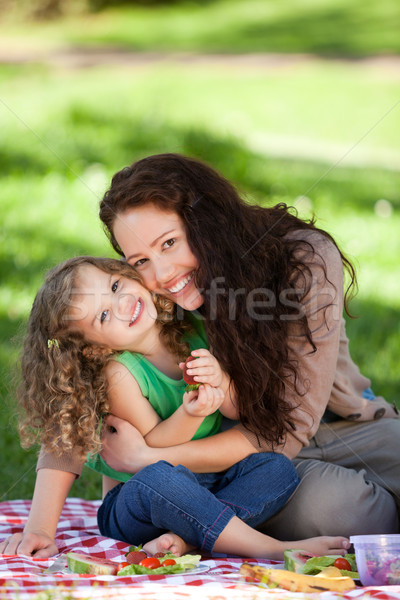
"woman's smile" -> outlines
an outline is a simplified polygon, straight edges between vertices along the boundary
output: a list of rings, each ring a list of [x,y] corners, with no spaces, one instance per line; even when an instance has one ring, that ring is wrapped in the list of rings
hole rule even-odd
[[[177,294],[183,290],[192,280],[194,276],[195,272],[196,271],[192,271],[189,275],[187,275],[181,279],[175,284],[171,287],[172,286],[166,286],[166,288],[169,292],[173,294]]]

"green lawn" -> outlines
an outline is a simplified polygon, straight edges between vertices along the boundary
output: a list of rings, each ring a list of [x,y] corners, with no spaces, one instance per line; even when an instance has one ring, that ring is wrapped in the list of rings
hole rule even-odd
[[[349,322],[351,349],[363,372],[373,379],[375,389],[392,400],[400,400],[398,358],[400,354],[400,283],[398,261],[400,254],[400,186],[398,133],[400,122],[400,81],[389,71],[362,64],[330,61],[291,62],[283,68],[199,62],[175,64],[172,59],[131,68],[119,66],[77,70],[39,66],[0,66],[0,129],[1,133],[0,230],[0,446],[2,465],[0,500],[30,497],[34,479],[35,451],[21,451],[15,434],[13,374],[24,324],[35,293],[47,269],[67,257],[83,253],[112,254],[97,218],[98,202],[114,172],[139,157],[155,152],[176,151],[203,158],[216,166],[245,192],[250,201],[268,204],[283,201],[296,206],[303,217],[316,212],[319,224],[335,235],[344,251],[354,260],[359,270],[360,292],[352,308],[359,318]],[[90,474],[74,486],[73,494],[88,498],[100,497],[98,476]],[[209,9],[217,10],[221,2],[210,3]]]
[[[282,2],[276,0],[226,0],[174,2],[157,7],[151,6],[129,5],[86,16],[71,16],[60,24],[56,21],[24,28],[12,26],[13,11],[6,11],[3,18],[7,23],[7,35],[23,33],[24,43],[45,38],[52,44],[68,43],[81,45],[110,44],[123,48],[154,51],[234,52],[240,53],[257,52],[302,52],[328,56],[358,57],[367,55],[398,53],[400,49],[398,26],[400,15],[400,6],[397,0],[289,0]],[[25,7],[38,5],[38,0],[25,0]],[[65,7],[71,4],[81,6],[81,2],[64,2]],[[24,2],[19,2],[19,15]],[[15,12],[18,16],[18,2]]]

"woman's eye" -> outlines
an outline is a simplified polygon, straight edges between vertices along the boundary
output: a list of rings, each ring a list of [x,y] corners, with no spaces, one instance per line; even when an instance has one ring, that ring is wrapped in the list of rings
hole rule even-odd
[[[147,260],[146,258],[142,258],[144,259],[139,259],[139,260],[135,262],[133,266],[134,268],[142,266]]]
[[[113,283],[111,288],[113,293],[115,293],[117,290],[119,285],[119,281],[118,280]]]
[[[102,312],[100,316],[100,322],[103,323],[106,319],[108,314],[108,310],[107,312],[106,310]]]
[[[170,247],[174,245],[175,243],[175,238],[170,238],[172,239],[169,239],[163,243],[163,247]]]

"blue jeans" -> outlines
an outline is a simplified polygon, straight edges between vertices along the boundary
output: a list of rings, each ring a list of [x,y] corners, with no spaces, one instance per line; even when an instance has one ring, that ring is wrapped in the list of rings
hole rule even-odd
[[[98,525],[102,535],[134,544],[145,543],[167,531],[172,531],[180,536],[188,543],[204,551],[211,552],[217,539],[228,523],[235,515],[253,527],[267,520],[282,508],[299,483],[298,475],[291,461],[283,455],[275,453],[257,453],[249,456],[222,473],[208,473],[196,474],[181,465],[175,467],[164,461],[145,467],[124,484],[120,484],[108,492],[98,512]]]

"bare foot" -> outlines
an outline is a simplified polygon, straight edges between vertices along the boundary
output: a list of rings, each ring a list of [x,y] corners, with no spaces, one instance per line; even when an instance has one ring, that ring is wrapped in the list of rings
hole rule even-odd
[[[350,543],[347,538],[339,536],[321,536],[297,541],[293,547],[300,548],[320,556],[325,555],[331,555],[336,554],[344,556],[350,547]]]
[[[156,554],[157,552],[172,553],[177,556],[181,556],[194,548],[194,547],[188,544],[180,537],[174,533],[170,532],[165,534],[164,534],[153,540],[147,543],[143,546],[143,550],[152,555]]]

